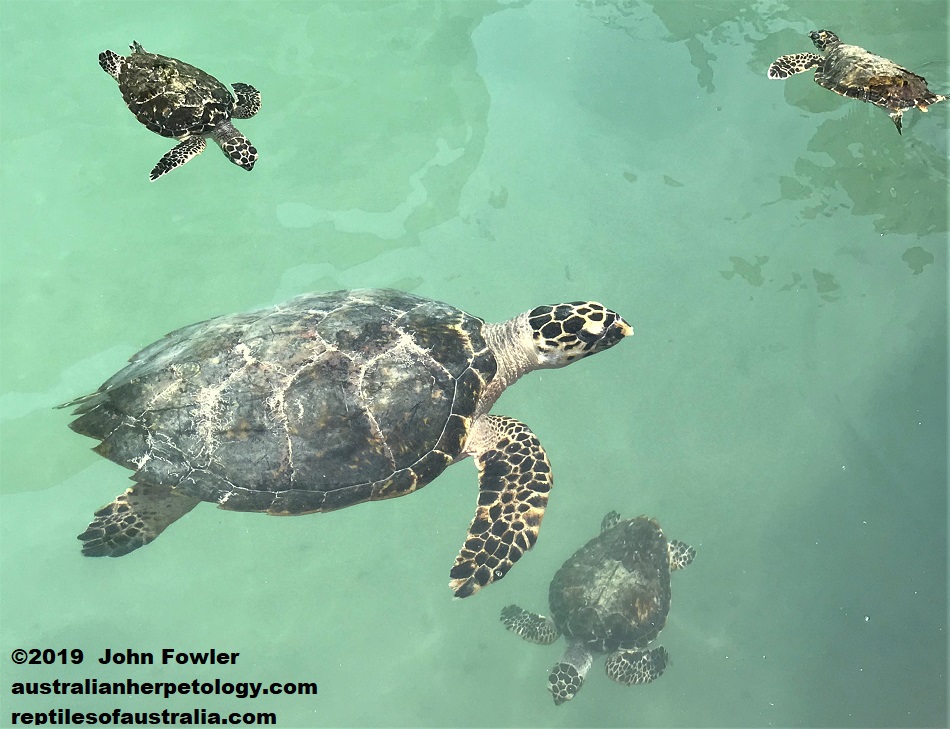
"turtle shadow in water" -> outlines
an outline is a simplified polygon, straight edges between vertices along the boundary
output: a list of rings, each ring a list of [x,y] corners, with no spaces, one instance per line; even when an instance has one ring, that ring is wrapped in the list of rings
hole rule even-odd
[[[754,263],[737,256],[731,256],[729,259],[733,266],[732,270],[719,270],[720,275],[727,281],[732,280],[737,277],[744,280],[753,287],[763,287],[767,282],[770,288],[780,292],[807,290],[814,290],[823,301],[831,303],[841,299],[840,286],[836,281],[834,275],[814,268],[809,272],[790,271],[791,280],[778,287],[775,278],[767,278],[763,269],[769,261],[769,256],[756,256]]]

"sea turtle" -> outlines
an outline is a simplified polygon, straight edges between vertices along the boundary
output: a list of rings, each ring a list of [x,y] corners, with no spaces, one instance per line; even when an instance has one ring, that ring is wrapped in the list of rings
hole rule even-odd
[[[657,522],[645,516],[624,520],[613,510],[603,518],[600,534],[574,553],[558,570],[549,587],[550,618],[529,612],[516,605],[508,605],[501,611],[501,620],[507,629],[534,643],[550,644],[563,634],[568,644],[559,662],[553,667],[549,676],[549,687],[556,705],[572,699],[580,689],[591,666],[594,654],[609,653],[606,662],[607,676],[625,686],[651,682],[662,674],[668,662],[668,653],[664,647],[645,649],[664,627],[670,607],[671,590],[670,572],[690,565],[695,555],[693,548],[679,541],[668,541]]]
[[[60,407],[77,406],[72,430],[100,440],[95,452],[134,471],[134,485],[100,510],[80,538],[85,556],[120,556],[146,544],[203,500],[228,510],[286,515],[320,512],[408,494],[433,481],[448,465],[473,455],[479,474],[477,511],[451,573],[450,587],[462,598],[501,578],[535,541],[553,480],[547,456],[531,429],[513,418],[488,414],[501,392],[530,370],[561,367],[614,346],[633,330],[618,314],[595,302],[574,302],[536,308],[493,325],[444,303],[396,290],[368,289],[303,295],[267,309],[219,317],[181,328],[142,350],[95,392]]]
[[[250,172],[258,157],[257,149],[232,125],[231,120],[253,117],[260,109],[261,95],[253,86],[241,83],[232,84],[237,98],[217,79],[196,67],[176,59],[147,52],[139,43],[133,42],[130,47],[133,52],[124,58],[109,49],[99,54],[99,65],[117,81],[124,100],[135,117],[150,130],[162,136],[179,139],[179,144],[165,154],[149,174],[152,181],[187,162],[205,149],[205,137],[211,137],[233,163]]]
[[[860,47],[841,43],[837,35],[827,30],[816,30],[809,34],[815,46],[827,55],[804,53],[781,56],[770,65],[767,76],[772,79],[783,79],[816,67],[815,80],[819,85],[840,95],[869,102],[886,110],[901,134],[902,114],[915,106],[925,113],[930,105],[946,100],[946,96],[934,94],[928,88],[925,79],[885,58],[875,55]]]

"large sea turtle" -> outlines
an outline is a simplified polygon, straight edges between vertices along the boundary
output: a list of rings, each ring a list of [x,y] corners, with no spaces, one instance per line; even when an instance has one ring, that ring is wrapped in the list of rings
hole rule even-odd
[[[533,643],[550,644],[563,634],[568,644],[559,662],[553,667],[549,676],[549,688],[557,705],[573,698],[582,686],[595,654],[607,653],[606,672],[610,678],[626,686],[653,681],[663,673],[669,659],[664,647],[645,649],[665,625],[670,606],[671,589],[670,572],[690,565],[696,550],[682,542],[668,541],[657,522],[645,516],[624,520],[613,510],[604,517],[599,534],[571,556],[556,573],[549,587],[550,619],[510,604],[502,610],[501,619],[507,629]]]
[[[885,58],[873,54],[861,47],[841,43],[837,35],[827,30],[816,30],[809,34],[815,46],[825,54],[801,53],[782,56],[775,60],[768,69],[768,77],[772,79],[784,79],[812,68],[816,68],[814,80],[820,85],[840,95],[871,103],[886,110],[901,134],[902,127],[902,113],[915,107],[926,113],[929,105],[945,100],[946,96],[934,94],[929,90],[925,79]]]
[[[149,174],[152,181],[187,162],[205,149],[205,137],[211,137],[233,163],[250,172],[258,157],[257,149],[232,125],[231,120],[253,117],[260,108],[261,95],[254,87],[243,83],[232,84],[237,98],[218,80],[206,72],[180,60],[147,52],[139,43],[133,41],[131,55],[123,57],[108,49],[99,54],[99,65],[117,81],[124,100],[137,119],[150,130],[162,136],[179,139],[179,144],[165,154]]]
[[[85,555],[118,557],[146,544],[203,500],[229,510],[288,515],[327,511],[411,493],[432,481],[450,464],[472,455],[480,475],[477,511],[451,573],[450,587],[462,598],[501,578],[535,541],[553,480],[547,456],[531,429],[513,418],[488,414],[501,392],[530,370],[561,367],[614,346],[633,330],[618,314],[593,301],[540,306],[500,324],[489,324],[450,305],[395,290],[371,289],[303,295],[276,306],[242,314],[223,316],[181,328],[142,350],[95,392],[62,406],[78,406],[72,430],[101,440],[95,452],[134,471],[135,485],[99,511],[81,538]]]

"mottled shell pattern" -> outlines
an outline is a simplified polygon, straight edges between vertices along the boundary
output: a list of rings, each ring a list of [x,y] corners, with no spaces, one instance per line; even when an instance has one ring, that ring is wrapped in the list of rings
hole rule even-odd
[[[460,455],[482,391],[496,374],[496,362],[481,335],[483,321],[446,304],[391,290],[357,290],[305,295],[261,311],[220,317],[179,329],[135,355],[130,364],[91,395],[78,400],[80,417],[71,424],[74,431],[103,440],[96,451],[135,472],[136,482],[176,485],[176,491],[232,510],[292,514],[323,511],[408,493],[430,482]]]
[[[216,78],[196,67],[177,59],[147,52],[137,43],[133,45],[134,52],[125,58],[117,81],[124,100],[135,117],[150,130],[162,136],[177,138],[187,135],[210,134],[219,124],[232,118],[235,100],[230,91]]]
[[[591,652],[606,652],[643,647],[655,638],[664,626],[669,612],[671,595],[670,556],[667,538],[656,521],[646,516],[620,521],[591,540],[562,565],[553,578],[549,590],[551,616],[560,632],[570,639],[580,640]]]
[[[861,47],[842,43],[836,34],[828,30],[815,30],[808,35],[816,47],[826,55],[803,53],[788,54],[778,58],[768,67],[767,76],[772,79],[783,79],[815,68],[815,83],[840,95],[870,103],[886,110],[900,134],[902,128],[902,116],[905,111],[916,108],[925,113],[930,106],[948,98],[929,90],[926,79],[884,57],[874,54]]]
[[[862,100],[887,109],[909,109],[918,107],[925,111],[929,105],[942,99],[928,90],[925,78],[887,59],[858,46],[841,43],[837,36],[829,31],[812,31],[810,36],[816,46],[827,54],[823,63],[816,68],[815,77],[816,83],[841,95]]]

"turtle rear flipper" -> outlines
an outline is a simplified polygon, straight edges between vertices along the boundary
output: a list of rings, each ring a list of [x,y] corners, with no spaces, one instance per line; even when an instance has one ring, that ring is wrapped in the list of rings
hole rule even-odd
[[[516,605],[508,605],[502,610],[500,619],[508,630],[518,635],[527,641],[540,644],[550,644],[557,640],[560,633],[551,619],[538,614],[529,612]]]
[[[504,577],[514,563],[535,543],[553,481],[549,462],[539,440],[526,425],[510,417],[484,415],[473,424],[466,448],[466,455],[474,455],[479,473],[479,496],[476,514],[469,528],[468,536],[456,559],[451,575],[450,587],[458,598],[470,596],[486,585]]]
[[[947,96],[935,94],[928,89],[924,78],[901,68],[903,72],[902,76],[884,79],[888,85],[883,96],[879,90],[881,83],[876,83],[874,88],[875,94],[866,99],[872,103],[885,108],[900,134],[902,134],[902,114],[915,107],[922,112],[927,112],[930,105],[946,100]],[[901,90],[899,94],[895,89]]]
[[[78,538],[83,541],[82,551],[85,556],[102,556],[119,557],[151,542],[172,523],[192,510],[201,500],[174,493],[171,487],[141,484],[136,484],[109,504],[95,512],[95,518]]]
[[[252,117],[260,110],[261,104],[261,95],[259,91],[251,85],[243,83],[235,83],[231,85],[234,90],[237,100],[235,107],[232,112],[232,117],[244,119]]]
[[[902,115],[905,109],[892,109],[888,111],[889,116],[894,123],[897,129],[898,133],[902,135]],[[924,110],[926,111],[926,107]]]
[[[206,144],[202,136],[193,136],[187,138],[163,156],[150,173],[150,180],[154,181],[165,174],[187,162],[205,149]]]
[[[767,75],[769,79],[785,79],[792,75],[798,74],[820,65],[824,60],[822,56],[811,53],[799,53],[781,56],[770,65]]]
[[[662,646],[646,651],[618,651],[607,658],[605,666],[608,677],[621,684],[627,686],[652,682],[664,672],[669,660],[668,651]]]

